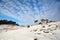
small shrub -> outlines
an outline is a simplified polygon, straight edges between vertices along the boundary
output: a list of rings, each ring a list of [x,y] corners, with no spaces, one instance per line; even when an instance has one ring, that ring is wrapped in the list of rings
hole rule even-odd
[[[31,25],[26,26],[29,28],[30,26]]]
[[[36,37],[34,40],[38,40]]]

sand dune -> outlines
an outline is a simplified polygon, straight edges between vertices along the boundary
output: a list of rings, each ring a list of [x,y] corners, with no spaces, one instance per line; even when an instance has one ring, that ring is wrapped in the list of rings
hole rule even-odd
[[[27,28],[27,27],[21,27],[19,26],[19,27],[16,26],[12,28],[12,27],[8,27],[8,30],[6,31],[3,30],[0,32],[0,40],[60,40],[60,36],[59,35],[60,35],[60,25],[59,25],[60,23],[59,22],[55,22],[55,23],[42,24],[42,25],[34,25],[34,26],[30,26],[30,28]],[[0,26],[0,29],[7,28],[7,27],[5,27],[6,25],[3,27],[3,25]],[[2,27],[3,27],[3,28]],[[18,28],[18,29],[17,29]],[[14,30],[13,30],[14,29]]]

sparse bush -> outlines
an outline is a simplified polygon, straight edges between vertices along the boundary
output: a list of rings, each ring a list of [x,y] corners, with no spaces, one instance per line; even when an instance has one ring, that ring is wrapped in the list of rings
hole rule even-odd
[[[49,21],[52,22],[57,22],[55,21]]]
[[[40,21],[39,24],[42,24]]]
[[[31,25],[26,26],[29,28],[30,26]]]
[[[34,40],[38,40],[36,37]]]
[[[34,21],[35,23],[39,21],[37,20]]]
[[[41,22],[45,21],[45,19],[41,19]]]

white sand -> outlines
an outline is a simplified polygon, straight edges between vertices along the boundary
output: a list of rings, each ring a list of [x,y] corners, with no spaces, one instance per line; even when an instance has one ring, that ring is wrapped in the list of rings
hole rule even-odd
[[[34,40],[34,38],[37,38],[39,40],[60,40],[60,28],[59,30],[60,26],[58,25],[58,28],[57,28],[56,28],[55,23],[50,23],[52,26],[48,27],[48,23],[47,25],[45,24],[44,23],[45,27],[46,28],[41,27],[44,25],[39,25],[31,26],[30,28],[22,27],[24,28],[20,27],[18,28],[20,29],[14,30],[8,30],[7,32],[5,31],[1,31],[0,34],[0,40]],[[49,27],[52,31],[48,30]],[[0,29],[3,29],[1,27],[0,25]],[[45,29],[41,31],[40,32],[41,29]],[[47,33],[42,32],[44,31],[47,32]],[[55,30],[54,31],[55,28],[57,29]],[[57,24],[59,23],[56,23]],[[49,32],[50,33],[48,33],[48,32]]]

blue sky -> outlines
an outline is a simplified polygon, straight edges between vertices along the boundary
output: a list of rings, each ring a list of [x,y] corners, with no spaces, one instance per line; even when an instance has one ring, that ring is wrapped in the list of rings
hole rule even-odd
[[[51,20],[60,21],[60,0],[0,0],[0,19],[5,19],[14,21],[21,25],[26,25],[35,23],[34,22],[34,20],[41,20],[42,18]]]

